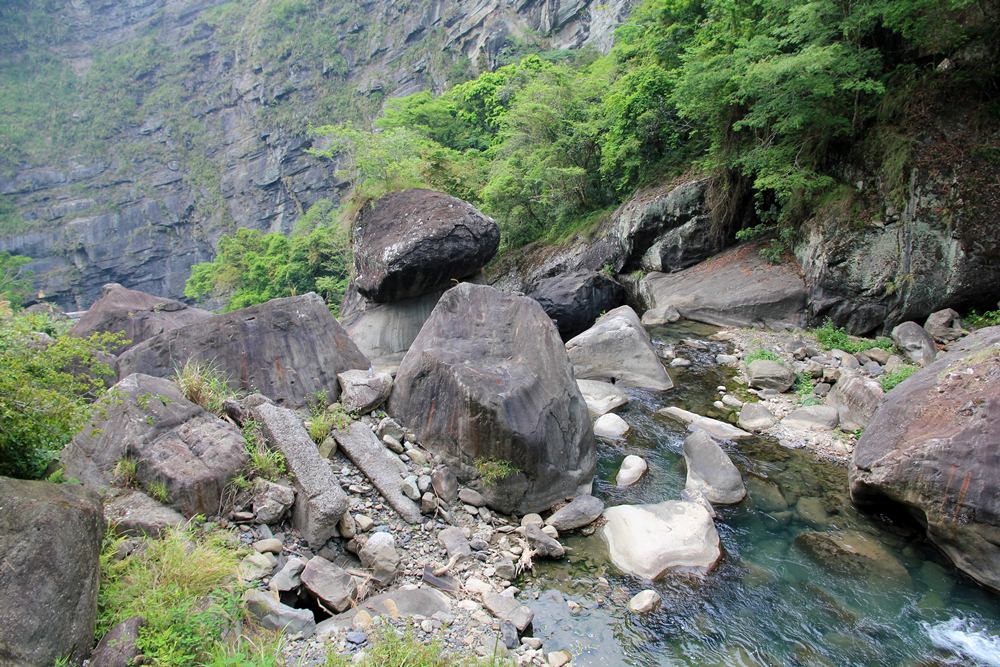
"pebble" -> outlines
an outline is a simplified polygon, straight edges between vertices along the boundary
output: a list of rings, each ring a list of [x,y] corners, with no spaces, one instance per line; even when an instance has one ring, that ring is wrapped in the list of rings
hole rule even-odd
[[[346,638],[348,642],[355,645],[359,645],[364,644],[367,640],[367,635],[365,632],[354,630],[347,632]]]

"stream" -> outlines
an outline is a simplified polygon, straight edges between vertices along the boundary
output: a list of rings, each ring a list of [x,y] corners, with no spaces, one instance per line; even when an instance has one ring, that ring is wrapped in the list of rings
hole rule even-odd
[[[565,648],[574,656],[573,665],[865,666],[1000,665],[1000,599],[957,571],[907,522],[861,514],[853,508],[848,497],[846,467],[821,460],[806,450],[792,450],[764,437],[723,445],[743,475],[749,496],[739,505],[715,507],[724,557],[706,578],[667,577],[652,584],[620,573],[609,560],[600,534],[563,536],[570,553],[562,561],[536,561],[535,574],[521,596],[535,611],[534,634],[544,639],[547,652]],[[686,432],[680,424],[655,414],[656,409],[674,404],[703,415],[726,419],[713,405],[720,385],[736,388],[733,369],[715,365],[714,354],[726,351],[726,344],[704,340],[716,329],[690,322],[652,331],[656,346],[675,344],[684,339],[699,339],[708,349],[680,348],[693,365],[684,369],[670,369],[676,388],[663,393],[629,389],[630,403],[618,412],[633,427],[624,443],[598,442],[599,461],[593,492],[608,505],[650,503],[680,498],[686,478],[681,448]],[[796,537],[806,531],[853,530],[872,536],[903,564],[908,576],[892,580],[840,574],[811,559],[795,545]],[[647,459],[650,471],[636,486],[619,490],[613,480],[623,456],[634,453]],[[644,616],[631,614],[626,605],[633,594],[651,586],[664,598],[660,609]],[[572,612],[565,601],[575,601],[582,607]]]

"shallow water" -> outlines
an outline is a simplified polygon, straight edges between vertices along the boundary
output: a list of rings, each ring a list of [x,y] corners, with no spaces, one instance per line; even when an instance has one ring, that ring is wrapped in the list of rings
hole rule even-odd
[[[1000,665],[1000,597],[989,593],[955,570],[910,525],[857,513],[848,501],[846,468],[762,438],[725,446],[746,480],[749,497],[737,506],[717,507],[716,523],[725,553],[719,566],[704,579],[670,577],[651,585],[664,597],[661,609],[641,617],[627,612],[628,598],[651,584],[616,571],[599,536],[564,536],[571,553],[563,562],[536,562],[536,575],[525,588],[535,613],[534,634],[546,639],[546,650],[567,649],[574,655],[574,665],[816,665]],[[677,387],[662,394],[629,389],[631,403],[620,413],[633,428],[627,441],[617,445],[601,443],[594,493],[610,505],[679,499],[686,476],[681,450],[685,430],[677,423],[654,414],[659,407],[678,405],[709,416],[722,417],[711,405],[717,397],[717,384],[733,386],[730,372],[711,363],[725,345],[711,342],[707,351],[684,347],[681,339],[708,336],[712,328],[690,325],[654,331],[656,345],[678,344],[678,353],[694,363],[687,369],[669,369]],[[871,535],[907,569],[894,578],[840,573],[809,558],[794,542],[803,532],[845,530]],[[632,452],[648,460],[650,472],[632,489],[616,489],[613,479],[622,459]],[[564,600],[580,602],[583,611],[571,614]]]

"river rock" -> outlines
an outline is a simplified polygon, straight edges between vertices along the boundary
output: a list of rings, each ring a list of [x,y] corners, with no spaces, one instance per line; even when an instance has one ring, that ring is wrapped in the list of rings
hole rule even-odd
[[[524,534],[529,545],[537,557],[557,559],[562,558],[565,554],[565,548],[553,537],[546,533],[540,525],[532,523],[528,525],[524,526]]]
[[[722,440],[738,440],[752,437],[752,434],[725,422],[706,417],[687,411],[675,406],[659,409],[656,413],[684,423],[693,430],[703,430],[713,437]]]
[[[776,423],[776,417],[769,411],[767,407],[760,403],[745,403],[741,409],[738,419],[738,423],[741,428],[750,431],[762,431],[768,429]]]
[[[408,589],[409,588],[394,589],[369,598],[355,608],[332,617],[318,624],[316,631],[317,637],[323,639],[335,632],[350,629],[357,615],[364,614],[371,618],[386,616],[394,619],[418,617],[426,619],[450,612],[450,605],[448,596],[439,591],[425,587]]]
[[[546,509],[591,480],[596,461],[594,441],[586,405],[576,385],[567,356],[554,325],[534,299],[504,294],[490,287],[464,283],[446,292],[401,364],[389,404],[390,413],[415,430],[417,439],[426,449],[442,457],[463,482],[477,477],[476,460],[491,459],[508,462],[517,471],[480,490],[490,507],[499,511],[523,513]]]
[[[372,578],[384,586],[389,585],[395,578],[398,572],[400,563],[400,557],[396,549],[395,540],[389,533],[381,532],[374,532],[367,540],[358,555],[364,567],[372,571]]]
[[[616,485],[620,487],[626,487],[635,484],[646,473],[648,466],[644,459],[635,455],[626,455],[616,476]]]
[[[680,314],[674,305],[668,304],[659,307],[650,309],[644,312],[641,319],[641,323],[647,327],[653,327],[664,326],[671,323],[676,322],[681,319]]]
[[[765,359],[758,359],[750,363],[748,367],[749,385],[754,388],[761,389],[772,389],[780,393],[788,391],[795,382],[796,378],[793,371],[779,362]]]
[[[839,420],[837,408],[829,405],[811,405],[797,408],[787,415],[781,422],[783,426],[795,429],[812,430],[831,430],[837,427]]]
[[[312,611],[305,609],[296,609],[283,604],[273,594],[255,589],[249,589],[244,592],[242,600],[247,609],[264,628],[292,635],[300,635],[304,638],[309,638],[314,634],[316,627],[315,618]]]
[[[880,512],[887,504],[898,504],[910,509],[926,522],[928,537],[962,570],[989,588],[1000,591],[1000,494],[997,490],[1000,468],[996,445],[1000,440],[1000,326],[979,330],[953,344],[953,348],[889,392],[855,447],[849,477],[852,499],[860,505]]]
[[[747,494],[739,471],[719,445],[709,434],[703,431],[695,431],[684,440],[683,454],[687,467],[687,474],[685,490],[692,498],[703,497],[711,503],[718,504],[731,504],[740,502]]]
[[[17,480],[0,476],[0,628],[0,664],[48,667],[66,657],[76,665],[87,657],[93,644],[99,579],[99,559],[104,532],[101,502],[95,493],[77,485]]]
[[[537,301],[556,324],[560,334],[565,339],[572,338],[590,327],[600,315],[623,304],[625,296],[624,289],[621,284],[601,272],[591,271],[577,271],[540,280],[527,295]]]
[[[964,333],[961,322],[960,315],[954,310],[949,308],[937,311],[929,315],[924,325],[925,330],[936,342],[943,343],[948,343],[960,339]]]
[[[629,306],[622,306],[602,315],[592,327],[567,342],[566,348],[573,366],[573,372],[578,379],[609,381],[626,385],[655,390],[666,390],[672,387],[673,383],[656,354],[648,334],[642,326],[637,314]]]
[[[167,378],[191,359],[209,365],[226,378],[234,389],[259,392],[279,403],[300,407],[315,399],[316,393],[323,393],[331,404],[340,394],[337,374],[350,369],[369,369],[370,361],[357,348],[318,295],[310,294],[279,299],[217,316],[160,334],[126,351],[118,360],[119,378],[135,372]]]
[[[719,537],[709,511],[700,502],[666,501],[661,503],[648,505],[620,505],[606,509],[604,513],[606,523],[600,531],[608,546],[612,562],[625,573],[652,581],[669,571],[703,574],[712,569],[721,556]]]
[[[656,610],[661,606],[662,600],[661,596],[655,591],[648,589],[638,593],[629,600],[628,607],[631,612],[642,614],[649,613]]]
[[[500,232],[496,223],[466,202],[442,193],[418,189],[412,189],[386,195],[361,209],[353,229],[355,284],[362,295],[376,302],[385,303],[429,293],[446,286],[452,281],[473,275],[489,262],[499,246]]]
[[[451,502],[458,497],[458,479],[448,466],[441,465],[436,467],[431,476],[432,489],[437,496],[446,502]]]
[[[301,582],[305,587],[320,603],[324,607],[332,612],[342,612],[351,607],[357,599],[357,586],[352,576],[344,569],[319,556],[314,556],[306,564],[300,575]]]
[[[788,324],[797,325],[803,322],[806,303],[806,286],[794,263],[771,264],[759,254],[760,246],[755,244],[745,244],[719,254],[696,265],[675,273],[649,272],[640,280],[638,289],[641,300],[650,309],[673,305],[683,318],[721,326],[766,326],[777,329]]]
[[[909,579],[909,575],[902,563],[883,546],[872,537],[858,531],[836,531],[832,532],[807,532],[799,534],[795,539],[795,544],[811,557],[830,569],[852,577],[864,577],[880,579],[887,578],[898,581]]]
[[[83,315],[70,330],[71,335],[83,338],[96,333],[118,333],[123,335],[125,342],[111,351],[116,354],[164,332],[213,317],[212,313],[174,300],[155,296],[140,291],[128,289],[117,283],[110,283],[103,286],[103,295]]]
[[[175,510],[160,503],[139,490],[129,489],[115,494],[105,500],[104,515],[106,523],[114,528],[115,535],[146,536],[157,538],[167,529],[179,527],[185,523],[185,517]]]
[[[142,652],[137,646],[139,639],[139,631],[146,623],[144,618],[140,616],[134,616],[119,623],[109,630],[100,641],[92,653],[87,667],[131,667]]]
[[[188,400],[174,383],[162,378],[134,373],[121,380],[99,400],[94,418],[63,450],[61,458],[66,476],[78,479],[94,489],[106,488],[115,482],[115,468],[119,461],[127,457],[135,460],[137,482],[147,490],[154,484],[165,485],[169,505],[189,517],[198,514],[209,516],[218,514],[220,499],[229,481],[241,472],[248,459],[242,434],[237,428]]]
[[[572,501],[549,516],[545,523],[561,532],[577,529],[590,524],[599,518],[604,509],[604,502],[588,493],[576,497]]]
[[[914,363],[922,367],[927,365],[933,361],[937,353],[937,349],[933,339],[923,327],[909,320],[898,325],[892,330],[891,334],[894,344]]]
[[[262,524],[271,525],[281,521],[294,504],[295,498],[295,491],[290,487],[263,479],[258,477],[254,482],[254,495],[252,508],[256,518]]]
[[[609,413],[597,418],[594,424],[594,435],[609,440],[615,440],[623,438],[629,430],[629,425],[620,417],[613,413]]]
[[[616,409],[628,403],[628,396],[624,391],[609,383],[593,380],[577,379],[577,384],[586,403],[591,416],[595,419]]]
[[[853,431],[866,428],[870,422],[884,397],[885,393],[878,382],[854,373],[844,373],[829,393],[826,402],[828,406],[833,406],[837,411],[840,428],[845,431]]]
[[[503,621],[510,621],[520,633],[524,632],[533,620],[534,612],[527,606],[522,604],[512,596],[499,594],[492,591],[487,591],[482,594],[483,605],[494,616]]]
[[[301,576],[306,564],[304,560],[296,556],[289,557],[289,558],[278,572],[274,574],[269,584],[270,589],[280,592],[285,592],[297,590],[301,584]]]
[[[445,549],[450,558],[457,558],[464,559],[472,556],[472,550],[469,542],[461,528],[455,527],[451,527],[441,530],[438,534],[438,541]]]
[[[341,390],[339,401],[343,408],[350,413],[368,413],[381,405],[390,395],[392,387],[392,377],[387,373],[368,370],[349,370],[337,375]]]

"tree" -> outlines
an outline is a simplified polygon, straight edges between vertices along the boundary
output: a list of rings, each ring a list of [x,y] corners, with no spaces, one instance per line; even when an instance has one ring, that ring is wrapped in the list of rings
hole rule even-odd
[[[28,257],[14,255],[4,252],[0,252],[0,300],[5,300],[15,306],[19,306],[31,296],[33,289],[32,272],[22,268],[32,260]]]

